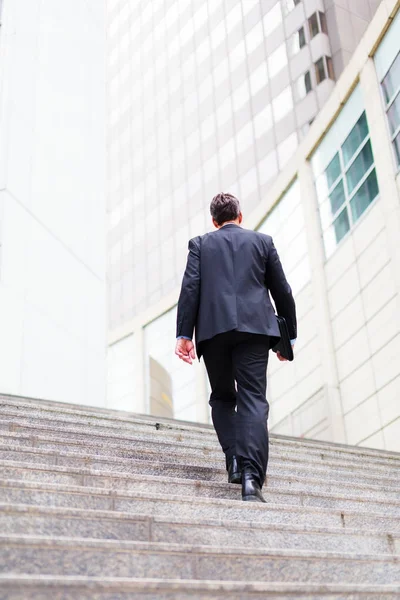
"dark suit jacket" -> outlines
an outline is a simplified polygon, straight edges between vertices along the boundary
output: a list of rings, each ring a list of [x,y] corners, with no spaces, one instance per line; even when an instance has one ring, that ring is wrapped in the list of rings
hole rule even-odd
[[[278,255],[271,237],[262,233],[244,229],[236,224],[228,224],[215,231],[189,240],[189,253],[178,304],[177,323],[177,336],[186,336],[192,338],[195,329],[197,353],[201,357],[201,343],[221,333],[233,330],[272,336],[271,345],[278,341],[280,336],[277,322],[269,294],[271,292],[278,314],[286,318],[291,340],[297,337],[296,311],[291,289],[287,281]]]

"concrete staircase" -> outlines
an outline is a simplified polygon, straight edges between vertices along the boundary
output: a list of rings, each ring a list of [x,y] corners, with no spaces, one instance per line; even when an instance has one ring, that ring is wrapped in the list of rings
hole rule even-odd
[[[400,454],[271,435],[270,467],[264,493],[267,504],[241,503],[241,487],[227,484],[223,458],[212,428],[101,409],[1,395],[0,402],[0,600],[123,600],[243,599],[400,599]]]

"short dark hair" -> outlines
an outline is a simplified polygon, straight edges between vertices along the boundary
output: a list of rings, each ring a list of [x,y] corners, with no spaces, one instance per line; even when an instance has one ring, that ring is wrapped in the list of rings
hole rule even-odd
[[[222,225],[223,223],[237,219],[240,213],[240,204],[238,199],[234,195],[227,193],[218,193],[212,200],[210,206],[210,211],[212,218],[216,221],[218,225]]]

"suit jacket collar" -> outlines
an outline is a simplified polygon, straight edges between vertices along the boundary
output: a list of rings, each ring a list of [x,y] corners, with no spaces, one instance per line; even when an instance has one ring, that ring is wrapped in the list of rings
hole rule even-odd
[[[222,226],[219,230],[221,230],[227,228],[240,228],[241,230],[241,226],[234,223],[229,223],[227,224]]]

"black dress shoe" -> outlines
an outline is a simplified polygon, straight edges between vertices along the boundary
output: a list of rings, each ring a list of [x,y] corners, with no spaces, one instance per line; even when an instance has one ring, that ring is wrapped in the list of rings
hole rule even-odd
[[[262,495],[260,486],[258,482],[254,477],[254,475],[245,469],[244,469],[242,473],[242,500],[252,502],[266,502]]]
[[[242,481],[242,475],[238,463],[236,456],[234,456],[229,460],[228,465],[228,483],[240,484]]]

